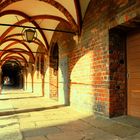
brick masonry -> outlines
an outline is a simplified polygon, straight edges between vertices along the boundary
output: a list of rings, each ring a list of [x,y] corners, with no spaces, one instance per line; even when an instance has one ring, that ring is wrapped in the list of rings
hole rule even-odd
[[[136,1],[127,1],[129,0],[121,1],[109,1],[105,0],[101,1],[95,1],[97,2],[91,0],[88,10],[85,16],[83,24],[82,33],[80,37],[80,41],[77,47],[76,46],[70,56],[70,68],[72,72],[71,74],[71,96],[77,97],[71,100],[71,102],[80,108],[90,109],[94,112],[98,114],[111,117],[126,114],[126,83],[125,79],[126,77],[125,72],[126,74],[125,63],[125,51],[124,47],[125,43],[125,35],[119,32],[109,32],[110,29],[118,25],[126,22],[132,18],[136,16],[137,9],[137,5]],[[90,104],[87,100],[88,100],[83,94],[89,95],[92,94],[92,101]],[[81,80],[84,81],[85,85],[81,85]],[[91,53],[88,57],[84,57],[90,52]],[[72,86],[75,81],[77,85]],[[90,83],[90,87],[85,84]],[[81,59],[83,61],[80,63]],[[85,102],[86,100],[86,104],[84,106]],[[73,72],[74,70],[77,72]]]
[[[60,50],[59,55],[60,59],[67,55],[68,59],[68,73],[69,82],[68,89],[69,87],[70,104],[78,110],[91,112],[97,114],[109,117],[117,116],[121,115],[126,114],[126,83],[125,79],[126,75],[125,66],[125,47],[124,41],[125,35],[122,35],[118,30],[117,32],[111,29],[123,23],[129,21],[135,17],[140,13],[139,6],[140,6],[139,1],[135,0],[104,0],[100,1],[96,0],[91,0],[89,5],[85,16],[83,21],[81,33],[78,37],[77,41],[74,40],[74,36],[72,35],[63,34],[59,35],[56,32],[53,37],[55,39],[52,41],[57,41]],[[59,27],[63,27],[63,29],[71,29],[66,25],[59,24]]]

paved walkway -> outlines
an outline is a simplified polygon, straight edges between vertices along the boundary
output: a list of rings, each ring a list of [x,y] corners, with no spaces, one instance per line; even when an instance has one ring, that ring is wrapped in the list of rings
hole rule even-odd
[[[0,140],[140,140],[140,120],[132,117],[125,116],[113,119],[96,118],[92,116],[74,111],[72,108],[63,106],[54,101],[47,100],[46,98],[36,96],[32,94],[27,93],[21,94],[20,90],[17,94],[10,94],[6,93],[5,95],[0,95]]]

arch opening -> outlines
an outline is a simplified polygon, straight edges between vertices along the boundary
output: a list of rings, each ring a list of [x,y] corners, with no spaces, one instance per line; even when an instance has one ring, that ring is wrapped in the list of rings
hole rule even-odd
[[[22,89],[24,84],[23,83],[23,77],[22,68],[20,64],[15,61],[7,61],[2,67],[2,82],[1,80],[2,84],[2,90],[4,90],[9,89],[7,90],[14,89]]]

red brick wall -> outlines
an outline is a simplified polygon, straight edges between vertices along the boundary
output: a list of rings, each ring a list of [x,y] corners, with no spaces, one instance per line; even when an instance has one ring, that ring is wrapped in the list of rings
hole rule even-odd
[[[60,48],[60,57],[63,57],[63,55],[67,55],[69,59],[69,74],[70,86],[69,84],[70,92],[70,96],[71,104],[74,104],[75,106],[79,106],[79,109],[85,107],[85,110],[89,108],[94,112],[98,114],[113,117],[111,116],[116,116],[124,114],[126,110],[125,102],[126,98],[125,93],[125,82],[118,85],[118,83],[123,79],[124,81],[124,65],[120,65],[120,66],[117,70],[116,74],[121,76],[115,79],[115,75],[111,69],[116,68],[116,63],[114,60],[112,66],[112,56],[110,53],[109,31],[110,29],[131,19],[135,17],[137,12],[139,11],[138,5],[135,1],[127,0],[101,0],[103,1],[95,0],[91,0],[85,16],[83,22],[81,34],[80,33],[78,43],[77,45],[73,38],[73,35],[65,34],[58,35],[57,33],[53,36],[54,40],[58,40],[58,45]],[[122,49],[114,50],[115,53],[121,52],[118,58],[117,58],[120,63],[122,56],[124,57],[124,52]],[[67,30],[70,27],[62,26],[60,27],[66,27]],[[113,79],[114,80],[110,79],[112,74]],[[87,97],[93,97],[90,99]]]
[[[86,15],[84,21],[81,35],[79,44],[73,51],[70,55],[70,70],[72,71],[71,76],[71,94],[78,94],[79,96],[79,101],[80,99],[80,94],[91,94],[93,95],[92,104],[90,104],[90,108],[92,108],[93,112],[103,114],[108,116],[109,114],[108,110],[109,102],[109,67],[108,61],[109,63],[108,42],[108,31],[106,28],[106,22],[104,18],[105,18],[107,13],[105,12],[106,13],[101,12],[101,10],[105,10],[109,7],[108,6],[107,4],[101,3],[101,4],[97,2],[94,6],[94,4],[90,4]],[[75,70],[80,72],[79,73],[73,72],[73,69],[77,69]],[[76,89],[76,86],[80,88]],[[86,84],[91,84],[87,86]],[[90,54],[90,56],[86,55]],[[80,60],[83,59],[82,61]]]
[[[50,68],[50,82],[49,80],[50,86],[50,98],[57,99],[58,95],[58,71],[55,72],[53,68]]]
[[[112,74],[111,69],[112,67],[116,68],[116,62],[114,61],[112,66],[111,61],[112,57],[109,53],[109,28],[116,26],[121,23],[123,23],[130,19],[134,17],[136,10],[135,1],[108,1],[110,0],[98,1],[96,2],[91,0],[89,7],[84,19],[80,41],[79,45],[74,49],[70,55],[70,70],[76,69],[77,73],[73,73],[71,81],[71,86],[78,81],[87,81],[86,79],[90,79],[90,84],[93,86],[87,89],[87,86],[82,86],[87,90],[80,90],[80,86],[78,84],[74,86],[71,90],[71,94],[73,94],[75,88],[79,86],[79,91],[75,91],[81,94],[86,93],[90,93],[94,94],[93,105],[93,110],[100,114],[106,115],[111,117],[121,115],[126,113],[126,99],[125,72],[125,66],[122,64],[120,64],[116,71],[117,78],[115,80],[115,74],[113,74],[113,80],[110,80],[110,74]],[[123,62],[122,61],[122,56],[124,60],[124,54],[125,54],[123,49],[119,49],[114,52],[120,52],[117,63],[119,61]],[[90,51],[93,55],[81,63],[78,62],[82,57],[89,53]],[[87,63],[90,63],[90,73],[87,69],[87,73],[85,72],[88,67]],[[83,69],[85,70],[83,74]],[[77,80],[82,77],[82,79]],[[117,39],[116,42],[117,44]]]

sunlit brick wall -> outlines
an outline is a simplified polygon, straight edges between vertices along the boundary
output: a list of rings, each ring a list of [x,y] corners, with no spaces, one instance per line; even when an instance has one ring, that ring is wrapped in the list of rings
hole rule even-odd
[[[121,96],[117,96],[109,89],[111,88],[110,71],[111,60],[110,55],[109,34],[109,30],[114,27],[127,21],[135,17],[136,16],[136,12],[140,11],[137,7],[140,1],[136,1],[122,0],[116,1],[118,0],[105,0],[99,1],[95,0],[91,0],[89,5],[85,16],[83,20],[82,29],[81,33],[75,42],[74,35],[63,34],[59,35],[57,33],[53,36],[58,44],[60,52],[59,56],[61,61],[64,57],[68,57],[68,78],[69,82],[68,87],[68,93],[71,106],[80,111],[85,111],[89,112],[110,117],[120,115],[124,113],[125,108],[121,102],[117,103],[120,98],[123,103],[124,99],[119,97]],[[61,25],[62,29],[70,29],[65,26]],[[62,83],[61,83],[61,87],[64,87]],[[58,89],[59,87],[59,80],[58,81]],[[61,91],[59,90],[58,97]],[[62,74],[58,76],[58,80],[59,76],[63,76]],[[61,66],[61,71],[63,68]],[[115,104],[115,107],[112,106]],[[63,88],[60,90],[64,90]]]
[[[50,68],[49,71],[50,79],[49,79],[50,93],[50,98],[57,99],[58,93],[58,71],[56,71],[52,68]]]
[[[70,79],[71,83],[70,86],[71,103],[80,110],[89,110],[101,115],[110,116],[110,117],[124,114],[126,110],[126,97],[123,95],[125,91],[125,82],[122,81],[121,88],[119,91],[120,94],[113,93],[110,89],[112,84],[112,80],[110,80],[110,72],[111,66],[110,68],[111,63],[110,62],[112,58],[110,58],[109,37],[109,29],[110,29],[131,19],[135,17],[137,9],[136,6],[137,4],[135,0],[133,1],[115,1],[117,0],[111,1],[108,0],[100,1],[91,0],[91,2],[89,6],[86,14],[84,20],[82,28],[82,33],[79,39],[79,43],[73,50],[70,54],[69,69],[70,67]],[[117,78],[115,83],[121,79],[124,79],[124,71],[123,70],[118,73],[123,73],[118,75],[122,76],[118,80]],[[125,53],[122,50],[121,53]],[[124,70],[124,65],[123,68]]]
[[[71,99],[71,103],[75,106],[80,110],[89,111],[89,112],[103,114],[108,116],[109,114],[108,110],[109,102],[109,63],[108,42],[108,31],[105,24],[103,24],[104,20],[105,14],[100,12],[101,8],[100,5],[106,9],[108,6],[101,3],[96,8],[96,5],[92,4],[90,4],[89,8],[84,20],[81,37],[79,39],[79,43],[77,47],[75,47],[70,56],[70,63],[71,87],[70,94],[72,98]]]

